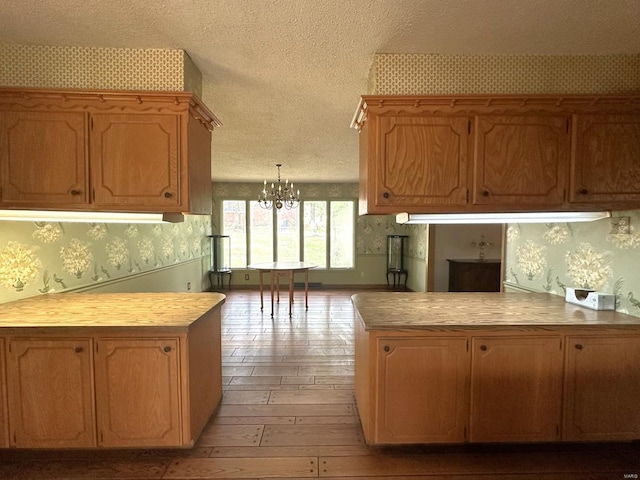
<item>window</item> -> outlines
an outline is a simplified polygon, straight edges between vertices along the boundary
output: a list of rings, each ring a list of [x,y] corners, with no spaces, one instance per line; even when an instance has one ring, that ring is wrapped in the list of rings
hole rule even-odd
[[[283,209],[276,211],[263,209],[257,201],[241,200],[224,200],[222,204],[223,214],[222,234],[231,236],[231,268],[246,268],[247,264],[277,261],[304,261],[317,264],[321,268],[339,269],[354,268],[355,264],[354,250],[355,244],[355,201],[303,201],[299,207],[291,210]]]
[[[327,223],[327,201],[309,201],[303,203],[304,221],[304,259],[306,261],[318,264],[319,268],[326,268],[327,264],[327,231],[326,227]]]
[[[222,224],[222,234],[230,236],[230,252],[231,268],[245,268],[247,265],[246,261],[247,255],[247,245],[246,202],[244,201],[226,200],[222,202],[223,217]]]

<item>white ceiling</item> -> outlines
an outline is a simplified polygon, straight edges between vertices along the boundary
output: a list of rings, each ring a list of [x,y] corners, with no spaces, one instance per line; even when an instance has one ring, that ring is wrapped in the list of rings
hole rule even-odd
[[[0,0],[0,44],[14,44],[185,49],[203,73],[203,99],[225,125],[213,133],[213,181],[260,181],[276,177],[275,163],[283,163],[282,175],[297,182],[358,181],[358,133],[348,127],[361,94],[367,93],[367,80],[374,53],[509,54],[640,54],[640,0],[109,0]]]

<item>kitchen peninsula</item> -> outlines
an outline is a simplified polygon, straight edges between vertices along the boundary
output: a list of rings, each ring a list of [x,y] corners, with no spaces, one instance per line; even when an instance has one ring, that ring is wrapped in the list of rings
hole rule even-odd
[[[612,311],[597,311],[566,303],[562,297],[543,293],[381,293],[358,293],[351,298],[356,309],[355,334],[355,395],[366,440],[370,444],[494,442],[619,441],[640,440],[640,411],[637,407],[640,396],[640,318]]]
[[[188,447],[193,446],[222,396],[220,328],[221,309],[225,296],[217,293],[161,293],[105,294],[61,293],[34,297],[0,305],[0,447],[29,448],[49,448]]]

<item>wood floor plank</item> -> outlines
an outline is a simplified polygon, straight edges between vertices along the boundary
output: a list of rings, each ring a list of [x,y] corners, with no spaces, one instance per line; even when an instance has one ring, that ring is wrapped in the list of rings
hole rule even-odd
[[[285,376],[287,377],[282,377],[282,384],[292,384],[290,385],[297,384],[295,385],[304,384],[314,384],[314,378],[316,377],[310,376]]]
[[[319,385],[322,384],[331,384],[350,385],[354,385],[354,376],[315,376],[315,384]]]
[[[378,452],[365,445],[327,446],[319,446],[290,446],[282,447],[270,446],[248,447],[213,447],[210,456],[213,457],[274,457],[307,456],[351,456],[374,455]]]
[[[279,366],[275,367],[269,366],[255,366],[253,371],[252,376],[297,376],[299,367],[289,366]]]
[[[198,447],[217,446],[246,446],[259,445],[261,438],[263,434],[264,426],[252,424],[246,425],[229,425],[213,423],[206,426],[197,443]]]
[[[289,415],[298,416],[319,416],[342,415],[354,415],[354,409],[352,405],[342,404],[329,405],[328,403],[321,405],[221,405],[216,414],[218,416],[238,416],[242,417],[249,416],[285,416]]]
[[[353,394],[349,391],[340,391],[342,392],[328,391],[298,390],[300,391],[283,391],[273,392],[269,401],[269,405],[290,404],[288,405],[299,404],[350,404],[354,403],[354,399]]]
[[[217,416],[210,421],[210,424],[229,425],[254,425],[277,424],[296,424],[296,417],[290,416],[265,416],[261,417],[257,416],[249,417],[223,417]],[[318,418],[356,418],[355,416],[353,417],[317,417]],[[303,417],[303,418],[312,419],[316,417]]]
[[[0,478],[4,480],[29,480],[68,479],[81,480],[112,479],[116,480],[125,479],[160,479],[171,462],[170,458],[143,458],[145,459],[125,460],[115,459],[54,461],[30,462],[1,462],[0,467]]]
[[[305,478],[318,476],[318,465],[316,457],[265,457],[261,458],[249,457],[240,457],[236,458],[178,459],[173,461],[162,478],[167,479],[190,479],[251,478],[261,478],[270,477],[285,478],[300,477]]]
[[[360,426],[356,424],[325,424],[323,428],[319,428],[315,425],[268,425],[264,427],[264,432],[262,438],[261,445],[268,446],[290,446],[313,445],[362,445],[364,442]]]
[[[253,371],[254,366],[230,366],[222,365],[222,375],[231,377],[238,376],[250,376]]]
[[[606,456],[586,456],[581,453],[565,452],[554,454],[550,452],[524,454],[520,453],[469,454],[395,455],[387,455],[344,457],[321,457],[319,462],[320,466],[320,476],[336,476],[357,477],[366,476],[455,474],[460,475],[492,474],[499,475],[518,473],[568,473],[573,474],[606,473],[622,475],[640,467],[640,458],[632,463],[626,463],[620,458],[613,459]]]
[[[359,417],[355,416],[343,416],[311,417],[295,417],[295,424],[304,425],[315,425],[338,424],[355,424],[359,425]]]
[[[252,376],[248,377],[244,376],[239,376],[237,377],[233,377],[229,383],[229,385],[279,385],[281,382],[281,377],[277,376]]]
[[[260,390],[238,391],[231,391],[225,390],[220,404],[226,405],[233,404],[267,404],[269,399],[270,394],[270,390]]]

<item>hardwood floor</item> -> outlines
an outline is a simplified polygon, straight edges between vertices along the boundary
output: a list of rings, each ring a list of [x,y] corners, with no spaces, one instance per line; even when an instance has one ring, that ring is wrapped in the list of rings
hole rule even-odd
[[[398,448],[370,448],[364,442],[353,397],[353,310],[349,291],[311,291],[309,299],[309,310],[305,312],[301,295],[297,292],[291,320],[286,300],[277,306],[274,318],[260,310],[259,293],[232,289],[223,308],[222,334],[224,395],[221,405],[206,427],[195,448],[188,450],[44,451],[0,450],[0,480],[103,479],[214,479],[311,478],[372,480],[377,479],[481,480],[496,479],[530,480],[607,479],[639,478],[640,470],[640,444],[556,445],[501,445],[425,446]]]

